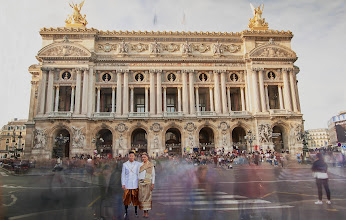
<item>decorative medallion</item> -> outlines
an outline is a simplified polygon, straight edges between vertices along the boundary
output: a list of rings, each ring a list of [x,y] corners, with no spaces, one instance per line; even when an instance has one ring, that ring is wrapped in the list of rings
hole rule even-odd
[[[194,46],[194,50],[201,52],[199,53],[204,53],[210,50],[210,46],[203,44],[199,44]]]
[[[172,43],[168,44],[166,44],[162,45],[162,49],[163,51],[174,52],[179,51],[180,47],[179,45]]]
[[[237,74],[236,73],[232,73],[230,76],[230,80],[233,82],[238,82],[239,80],[239,78]]]
[[[201,73],[198,77],[201,82],[206,82],[208,79],[208,75],[205,73]]]
[[[149,45],[140,43],[132,45],[131,49],[135,51],[141,53],[139,52],[147,51],[149,49]]]
[[[276,76],[276,74],[272,71],[268,72],[267,76],[268,74],[268,79],[273,80],[275,80]]]
[[[158,132],[162,130],[162,128],[159,123],[153,123],[151,127],[150,126],[150,130],[155,131],[153,132]]]
[[[61,76],[62,79],[65,80],[70,80],[72,75],[71,74],[69,71],[64,71]]]
[[[190,132],[191,132],[197,129],[194,123],[193,122],[189,122],[185,124],[187,125],[183,128],[186,130]]]
[[[124,123],[119,123],[115,128],[118,132],[122,133],[126,131],[128,128]]]
[[[116,50],[117,46],[116,48],[116,44],[111,44],[107,43],[105,44],[99,44],[98,46],[99,50],[103,50],[105,52],[109,52],[113,50]]]
[[[138,82],[140,82],[144,81],[144,75],[141,73],[137,73],[135,76],[135,80]]]
[[[176,79],[176,75],[173,73],[169,73],[167,76],[167,80],[170,82],[174,82]]]
[[[112,77],[111,74],[107,73],[104,73],[102,76],[102,80],[105,82],[109,82],[110,81]]]

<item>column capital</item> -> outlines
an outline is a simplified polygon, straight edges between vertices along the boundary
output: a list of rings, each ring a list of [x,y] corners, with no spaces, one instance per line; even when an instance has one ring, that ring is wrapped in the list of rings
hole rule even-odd
[[[292,68],[282,68],[282,71],[289,72],[295,70]]]
[[[116,88],[116,86],[112,86],[112,90],[115,90]]]
[[[59,89],[60,85],[55,85],[56,88]]]
[[[160,69],[151,69],[150,68],[149,73],[162,73],[162,70]]]
[[[257,68],[253,68],[250,70],[255,71],[264,71],[264,68],[260,68],[256,67]]]
[[[165,85],[162,86],[163,89],[167,89],[167,86]]]
[[[51,67],[41,67],[41,71],[46,71],[47,72],[55,69]]]
[[[75,85],[71,85],[71,88],[74,89],[75,89],[76,86]]]
[[[265,83],[264,87],[268,87],[267,83],[266,85]]]
[[[129,73],[129,70],[127,69],[123,70],[125,69],[117,69],[116,72],[121,74],[122,73]]]
[[[145,88],[147,91],[150,87],[151,86],[145,86]]]
[[[129,87],[130,89],[134,89],[134,85],[130,85]]]
[[[102,88],[100,86],[96,86],[96,89],[99,90]]]

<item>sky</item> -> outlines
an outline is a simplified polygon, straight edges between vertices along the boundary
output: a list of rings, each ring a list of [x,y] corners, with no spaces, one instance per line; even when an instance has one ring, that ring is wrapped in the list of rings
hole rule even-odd
[[[302,112],[304,116],[306,129],[325,128],[329,119],[333,116],[346,109],[346,69],[345,65],[346,59],[346,17],[345,0],[336,0],[330,1],[320,0],[212,0],[86,0],[81,13],[86,14],[88,23],[87,27],[102,30],[183,31],[240,32],[246,29],[252,14],[249,3],[256,5],[264,3],[264,9],[263,16],[269,24],[269,29],[291,31],[295,34],[292,43],[292,49],[298,54],[298,60],[295,64],[300,68],[300,72],[297,76]],[[63,27],[68,14],[73,13],[67,0],[0,0],[0,41],[1,45],[0,50],[0,127],[14,118],[28,118],[31,74],[27,71],[29,66],[38,63],[35,57],[41,48],[42,42],[38,31],[44,27]],[[74,0],[77,4],[81,0]]]

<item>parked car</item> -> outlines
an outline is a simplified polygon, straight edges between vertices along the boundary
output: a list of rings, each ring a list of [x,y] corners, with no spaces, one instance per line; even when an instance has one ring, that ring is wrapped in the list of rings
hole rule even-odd
[[[14,170],[13,165],[13,160],[11,159],[5,159],[4,158],[2,167],[5,169],[10,170],[8,171],[12,171]]]
[[[15,172],[18,173],[23,173],[29,170],[30,166],[30,162],[27,160],[15,160],[13,163],[13,167]]]

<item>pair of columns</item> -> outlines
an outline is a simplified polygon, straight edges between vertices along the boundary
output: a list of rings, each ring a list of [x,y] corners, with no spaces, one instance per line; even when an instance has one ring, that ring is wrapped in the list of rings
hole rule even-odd
[[[279,99],[280,105],[280,109],[285,109],[291,111],[297,112],[299,111],[298,107],[297,94],[295,74],[293,69],[282,69],[283,83],[283,89],[281,85],[278,86]],[[254,100],[254,108],[255,112],[268,112],[270,108],[269,105],[269,97],[267,85],[264,85],[264,69],[255,69],[251,72],[252,76],[252,84]]]
[[[55,75],[55,69],[43,68],[42,71],[42,78],[40,82],[39,91],[39,99],[40,101],[38,113],[41,115],[48,113],[53,112],[54,81]],[[82,107],[83,111],[86,111],[87,93],[87,83],[88,85],[87,69],[74,69],[72,71],[72,75],[76,74],[76,86],[72,85],[71,100],[71,107],[70,111],[76,114],[80,114],[81,100],[81,85],[82,83],[81,78],[82,71],[84,71],[83,94],[83,105]],[[59,97],[60,88],[58,84],[55,88],[55,92],[54,111],[56,112],[58,111]],[[46,81],[48,77],[48,82]]]

